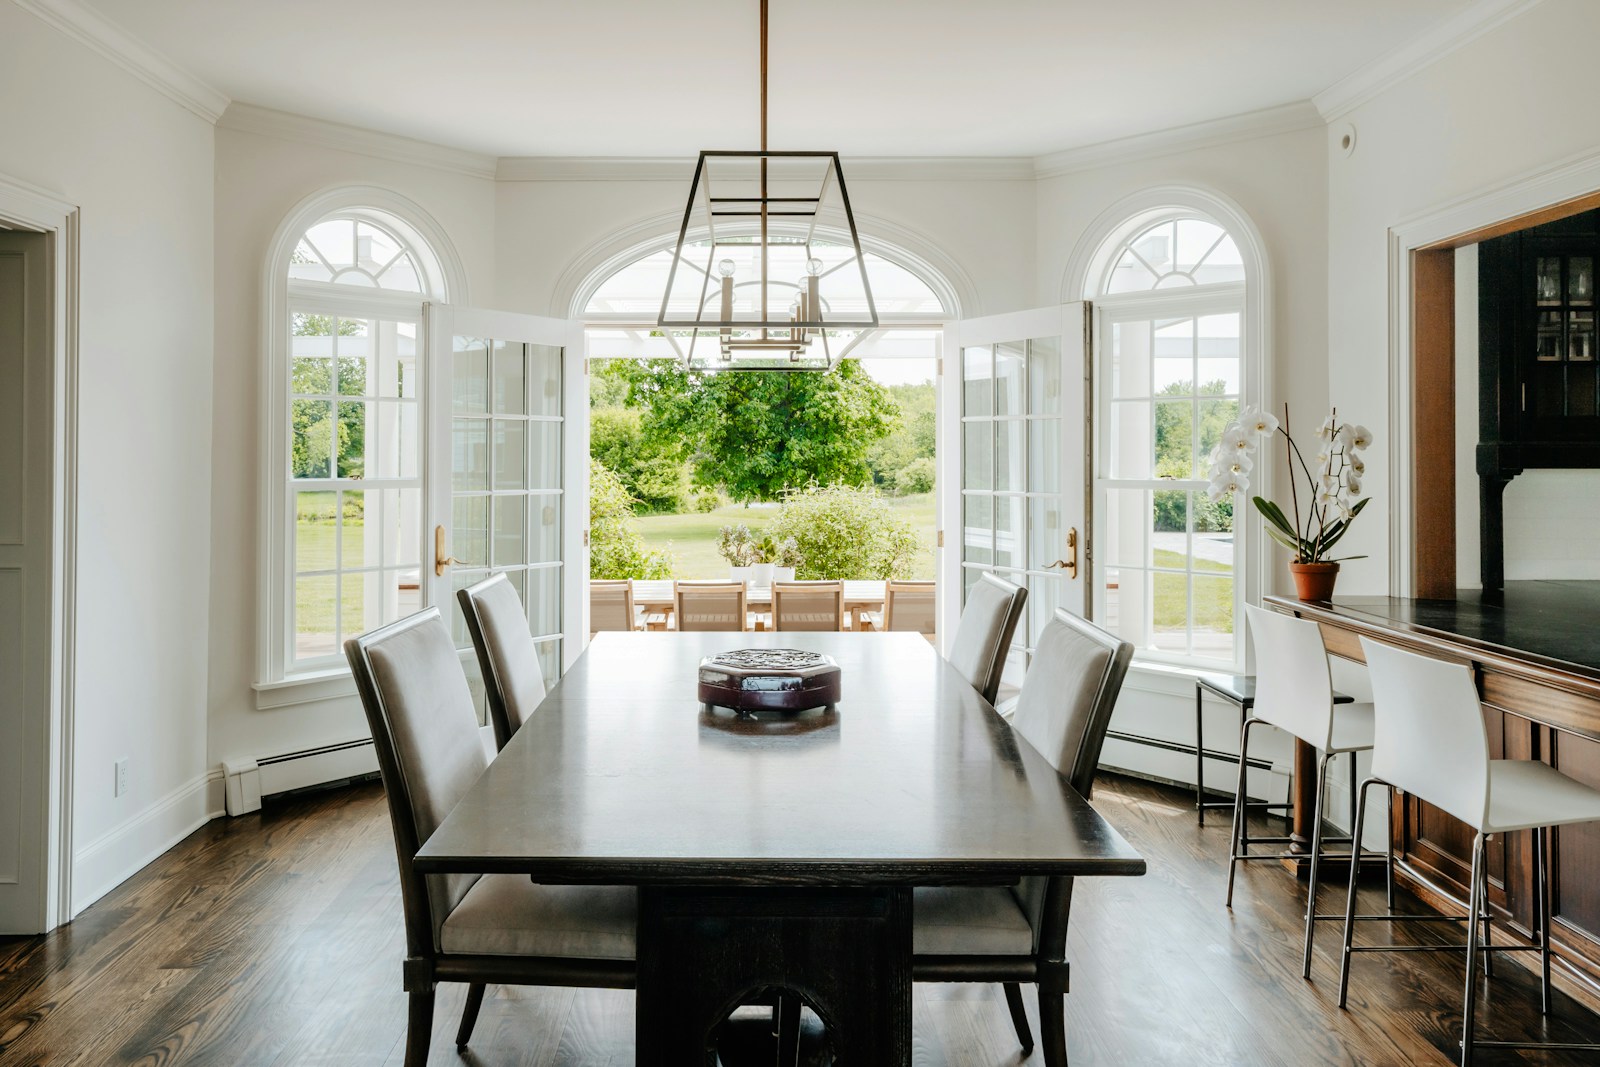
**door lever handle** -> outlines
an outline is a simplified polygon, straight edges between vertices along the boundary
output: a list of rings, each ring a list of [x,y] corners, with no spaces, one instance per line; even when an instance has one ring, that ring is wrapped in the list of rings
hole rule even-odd
[[[454,564],[460,564],[464,562],[448,554],[446,550],[446,536],[445,529],[441,524],[435,527],[435,558],[434,567],[436,576],[442,577],[448,567]]]
[[[1077,532],[1075,527],[1068,530],[1066,539],[1067,557],[1063,559],[1059,559],[1047,565],[1048,568],[1063,568],[1068,579],[1075,579],[1077,575],[1078,564],[1077,559]]]

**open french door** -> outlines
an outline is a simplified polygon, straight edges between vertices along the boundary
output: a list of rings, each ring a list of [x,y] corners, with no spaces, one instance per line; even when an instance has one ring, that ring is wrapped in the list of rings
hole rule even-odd
[[[1090,420],[1088,303],[1074,303],[961,321],[946,328],[942,454],[949,457],[940,484],[959,488],[942,494],[941,529],[959,533],[942,552],[940,633],[944,642],[952,636],[968,590],[987,570],[1029,589],[1027,616],[1017,629],[1005,676],[1007,684],[1018,684],[1036,640],[1058,606],[1087,618],[1093,601],[1090,595]]]
[[[547,684],[552,684],[582,649],[586,632],[588,552],[585,542],[588,506],[587,419],[581,417],[585,403],[582,324],[563,320],[434,304],[427,307],[429,415],[428,419],[427,536],[422,579],[430,602],[448,619],[470,677],[476,682],[478,670],[454,592],[496,573],[506,573],[525,606]]]

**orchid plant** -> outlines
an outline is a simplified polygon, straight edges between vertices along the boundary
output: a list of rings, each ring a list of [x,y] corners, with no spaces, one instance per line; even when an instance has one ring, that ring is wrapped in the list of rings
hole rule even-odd
[[[1364,426],[1338,422],[1336,409],[1316,430],[1319,449],[1314,470],[1288,432],[1288,408],[1285,404],[1284,425],[1262,408],[1250,408],[1226,428],[1211,458],[1209,497],[1217,501],[1247,492],[1258,451],[1276,434],[1282,434],[1291,470],[1290,486],[1293,522],[1279,505],[1259,495],[1252,497],[1254,505],[1266,520],[1268,536],[1294,553],[1294,563],[1332,563],[1361,556],[1329,557],[1329,551],[1348,531],[1351,523],[1371,499],[1360,495],[1365,466],[1361,453],[1372,444],[1372,433]],[[1308,485],[1308,507],[1303,514],[1298,501],[1298,483],[1302,476]]]

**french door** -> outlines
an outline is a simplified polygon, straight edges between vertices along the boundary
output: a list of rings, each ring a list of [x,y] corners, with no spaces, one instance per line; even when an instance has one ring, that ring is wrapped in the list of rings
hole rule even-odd
[[[1085,617],[1090,609],[1089,491],[1090,462],[1088,304],[1075,303],[961,321],[945,330],[944,410],[955,416],[945,418],[944,454],[954,457],[940,483],[959,487],[943,495],[942,529],[960,533],[942,554],[942,635],[952,635],[968,590],[988,570],[1029,590],[1027,617],[1017,628],[1006,672],[1007,683],[1018,683],[1039,635],[1058,606]]]
[[[454,592],[496,573],[505,573],[525,606],[547,683],[553,683],[581,649],[586,631],[587,419],[569,417],[584,410],[582,325],[564,320],[430,304],[425,315],[430,339],[427,510],[423,574],[429,600],[447,617],[471,679],[477,680],[477,666]]]

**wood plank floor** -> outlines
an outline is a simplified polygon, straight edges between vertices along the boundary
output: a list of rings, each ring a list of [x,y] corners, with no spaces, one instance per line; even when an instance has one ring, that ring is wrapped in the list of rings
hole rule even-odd
[[[60,931],[42,938],[0,940],[0,1064],[171,1067],[176,1065],[384,1067],[401,1063],[406,1003],[400,989],[401,923],[392,843],[380,789],[370,782],[271,803],[264,813],[205,826]],[[1128,779],[1105,778],[1095,803],[1150,861],[1145,879],[1086,881],[1077,888],[1070,943],[1074,989],[1066,1005],[1073,1064],[1274,1065],[1444,1065],[1453,1062],[1459,1028],[1462,962],[1452,954],[1363,955],[1356,959],[1349,1012],[1336,1009],[1338,923],[1321,924],[1312,983],[1299,977],[1303,889],[1274,863],[1244,868],[1233,912],[1223,908],[1225,826],[1220,818],[1200,830],[1185,793]],[[490,988],[471,1048],[459,1056],[451,1042],[462,1002],[462,987],[443,986],[431,1063],[480,1067],[583,1067],[632,1063],[634,1036],[631,992]],[[1013,1065],[1022,1062],[998,986],[917,986],[914,1043],[918,1065]],[[1550,1020],[1540,1019],[1536,984],[1527,972],[1505,961],[1484,995],[1479,1019],[1494,1037],[1600,1041],[1600,1020],[1563,996]],[[1484,1051],[1479,1064],[1594,1065],[1600,1054]],[[1402,944],[1446,935],[1430,924],[1392,934]],[[1364,890],[1363,911],[1381,910],[1381,888]],[[1340,887],[1328,886],[1321,906],[1334,910],[1344,899]],[[1359,935],[1363,944],[1392,935],[1373,923]]]

